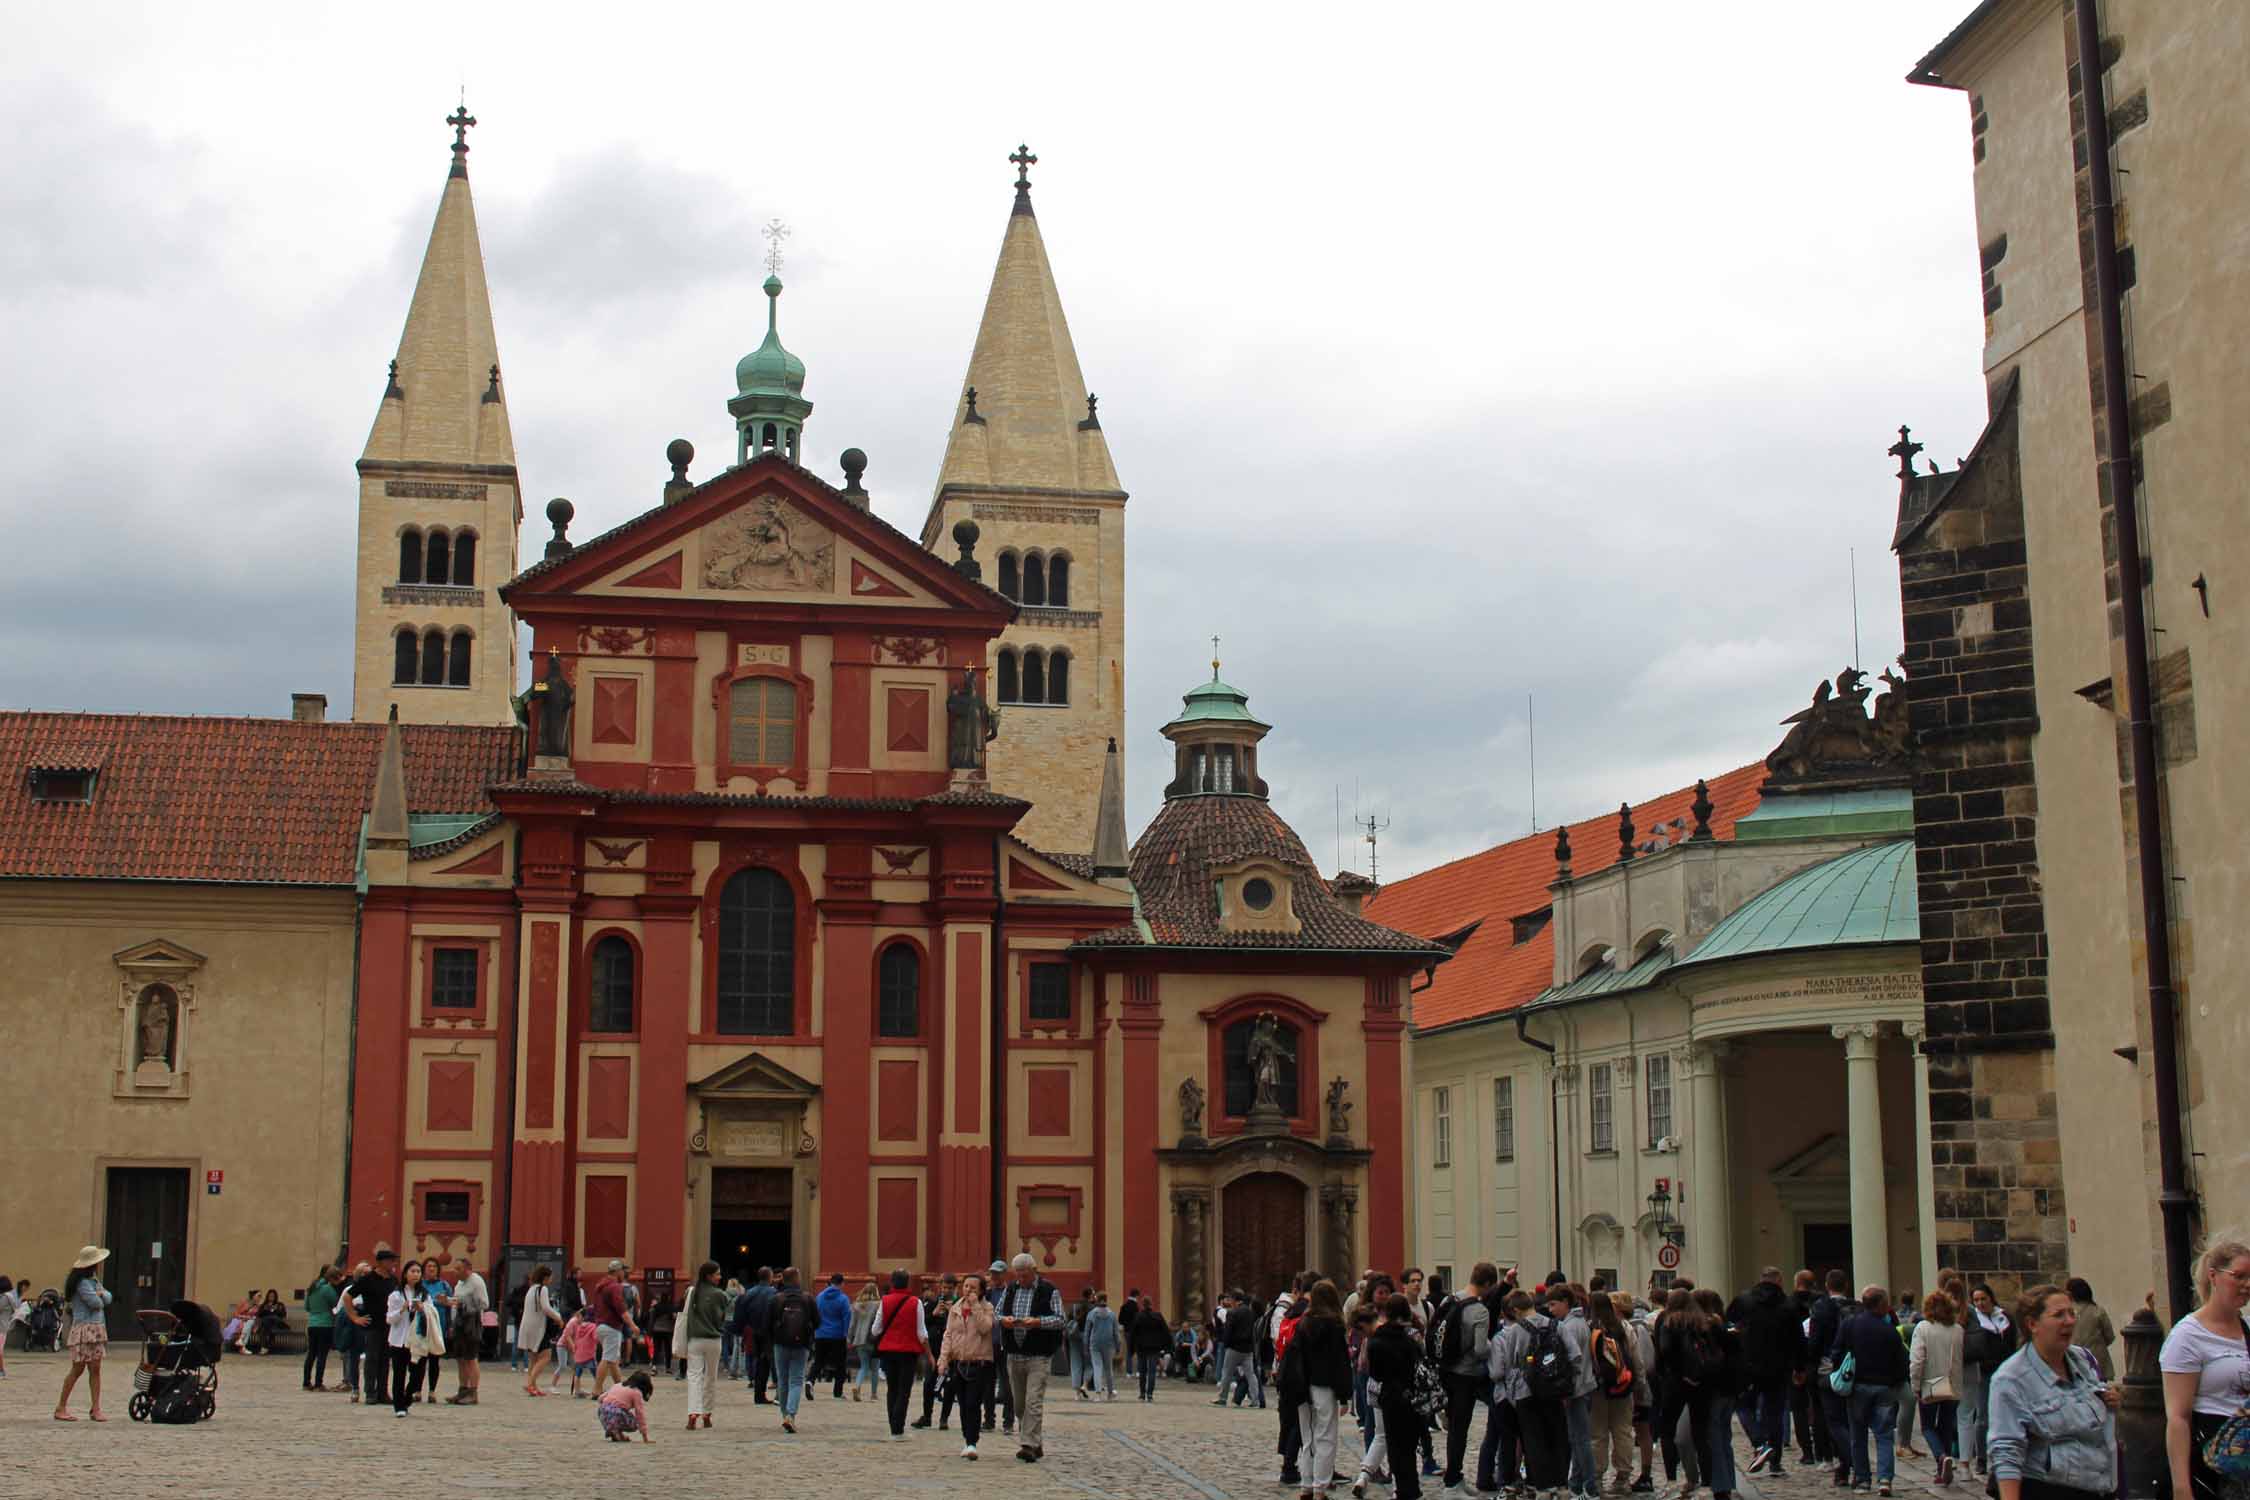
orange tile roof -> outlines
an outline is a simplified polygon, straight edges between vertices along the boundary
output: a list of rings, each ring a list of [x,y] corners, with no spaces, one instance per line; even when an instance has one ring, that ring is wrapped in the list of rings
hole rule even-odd
[[[370,799],[383,733],[381,724],[190,716],[0,712],[0,878],[121,879],[332,885],[353,884],[361,816]],[[468,814],[492,811],[485,786],[519,771],[516,729],[474,726],[402,726],[410,812]],[[94,770],[97,774],[92,804],[42,803],[30,796],[28,771],[41,768]]]
[[[1480,923],[1452,960],[1440,966],[1430,987],[1413,996],[1414,1026],[1424,1031],[1510,1011],[1536,997],[1553,982],[1553,929],[1544,923],[1527,941],[1515,942],[1512,918],[1534,914],[1551,905],[1547,888],[1556,875],[1553,829],[1473,854],[1383,887],[1365,906],[1368,919],[1428,938],[1445,937]],[[1756,808],[1767,771],[1762,761],[1730,772],[1709,782],[1714,836],[1729,838],[1735,821]],[[1575,871],[1587,875],[1616,862],[1617,816],[1612,812],[1569,825]],[[1691,827],[1692,786],[1643,802],[1632,810],[1639,840],[1647,840],[1657,825],[1684,818]]]

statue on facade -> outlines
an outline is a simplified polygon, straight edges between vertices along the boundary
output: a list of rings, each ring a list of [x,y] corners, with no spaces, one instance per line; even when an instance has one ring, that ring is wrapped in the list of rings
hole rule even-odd
[[[1872,691],[1865,674],[1857,668],[1846,668],[1831,681],[1818,683],[1810,706],[1782,721],[1790,732],[1766,759],[1767,768],[1777,782],[1822,784],[1903,775],[1912,751],[1906,723],[1904,681],[1885,668],[1881,678],[1890,687],[1875,704],[1872,718],[1866,705]]]
[[[948,748],[948,768],[957,771],[984,771],[986,763],[986,747],[998,732],[998,716],[985,699],[974,667],[963,667],[959,684],[947,698]]]
[[[140,998],[137,1031],[136,1066],[153,1063],[168,1069],[172,1067],[172,1050],[173,1016],[170,996],[161,988],[152,986]]]
[[[1261,1111],[1280,1111],[1278,1095],[1281,1067],[1293,1057],[1287,1043],[1282,1039],[1277,1018],[1269,1011],[1257,1017],[1245,1056],[1254,1081],[1253,1113]]]
[[[1331,1140],[1347,1142],[1350,1138],[1350,1117],[1351,1106],[1348,1100],[1349,1082],[1343,1075],[1338,1075],[1331,1083],[1326,1094],[1328,1118],[1328,1132]]]
[[[1182,1080],[1178,1093],[1181,1122],[1181,1136],[1183,1140],[1201,1140],[1205,1100],[1204,1090],[1192,1076]]]
[[[575,694],[560,661],[559,651],[550,648],[545,674],[532,689],[539,703],[536,752],[543,757],[568,757],[571,749],[571,720]]]

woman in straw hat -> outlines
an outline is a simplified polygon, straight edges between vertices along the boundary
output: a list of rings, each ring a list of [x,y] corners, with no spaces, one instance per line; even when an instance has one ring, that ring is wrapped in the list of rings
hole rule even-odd
[[[91,1245],[82,1248],[65,1280],[64,1303],[73,1319],[66,1345],[72,1361],[53,1416],[60,1421],[78,1420],[68,1409],[71,1394],[82,1372],[87,1375],[90,1392],[90,1419],[98,1423],[106,1420],[101,1408],[101,1365],[107,1349],[106,1312],[113,1295],[101,1286],[96,1269],[110,1256],[110,1250]]]

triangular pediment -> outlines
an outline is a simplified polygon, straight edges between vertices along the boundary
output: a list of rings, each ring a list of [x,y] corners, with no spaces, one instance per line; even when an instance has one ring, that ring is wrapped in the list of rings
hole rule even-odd
[[[1850,1169],[1848,1140],[1840,1133],[1828,1133],[1773,1168],[1769,1176],[1776,1183],[1848,1178]]]
[[[973,609],[1006,621],[1015,607],[991,589],[968,578],[813,475],[784,459],[768,456],[725,472],[669,505],[663,505],[576,547],[568,556],[535,564],[503,588],[510,599],[558,595],[687,600],[746,605],[854,605],[876,616],[895,611]]]
[[[113,955],[113,961],[118,967],[133,970],[141,969],[183,971],[199,968],[206,962],[205,956],[174,942],[164,939],[156,939],[121,950]]]
[[[691,1084],[691,1091],[703,1099],[811,1099],[820,1092],[817,1085],[760,1053],[753,1052]]]
[[[1051,902],[1112,906],[1129,911],[1131,904],[1131,892],[1094,880],[1082,856],[1073,861],[1035,849],[1011,836],[1003,868],[1004,894],[1009,901]]]

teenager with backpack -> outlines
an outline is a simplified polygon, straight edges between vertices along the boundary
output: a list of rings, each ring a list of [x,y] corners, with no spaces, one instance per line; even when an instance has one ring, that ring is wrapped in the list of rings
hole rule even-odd
[[[1542,1500],[1558,1500],[1565,1488],[1570,1454],[1566,1409],[1579,1380],[1579,1368],[1560,1323],[1534,1304],[1529,1294],[1518,1292],[1507,1298],[1512,1321],[1497,1349],[1494,1366],[1506,1366],[1528,1487]]]
[[[1822,1425],[1828,1433],[1833,1464],[1832,1481],[1838,1488],[1850,1483],[1850,1423],[1843,1396],[1835,1391],[1829,1378],[1841,1356],[1835,1347],[1840,1327],[1857,1306],[1847,1294],[1848,1280],[1842,1269],[1830,1269],[1825,1278],[1826,1295],[1815,1301],[1809,1316],[1808,1340],[1814,1364],[1809,1380]]]
[[[1755,1439],[1749,1471],[1781,1475],[1788,1442],[1789,1400],[1793,1379],[1805,1364],[1806,1340],[1800,1315],[1782,1289],[1780,1268],[1771,1265],[1762,1270],[1760,1279],[1728,1309],[1727,1317],[1739,1334],[1748,1380],[1741,1401],[1751,1413]]]
[[[1436,1315],[1429,1346],[1446,1394],[1443,1487],[1460,1486],[1473,1412],[1491,1404],[1491,1381],[1488,1372],[1491,1336],[1491,1315],[1486,1299],[1500,1279],[1497,1267],[1487,1260],[1472,1266],[1468,1291],[1443,1301]]]
[[[1595,1388],[1590,1329],[1585,1310],[1588,1297],[1584,1287],[1576,1283],[1551,1284],[1546,1291],[1547,1308],[1570,1349],[1574,1370],[1573,1387],[1565,1401],[1564,1411],[1570,1463],[1568,1485],[1573,1492],[1590,1499],[1600,1492],[1592,1442],[1591,1409]]]
[[[1594,1377],[1591,1410],[1593,1469],[1597,1492],[1605,1467],[1614,1474],[1618,1490],[1628,1489],[1633,1477],[1636,1396],[1645,1382],[1633,1341],[1608,1293],[1590,1292],[1588,1306],[1590,1360]]]
[[[1730,1500],[1736,1491],[1737,1477],[1731,1429],[1737,1399],[1746,1382],[1746,1370],[1740,1340],[1726,1320],[1724,1302],[1715,1290],[1700,1287],[1691,1296],[1696,1307],[1711,1322],[1711,1336],[1720,1350],[1720,1372],[1710,1381],[1708,1446],[1711,1454],[1711,1466],[1704,1478],[1719,1500]]]
[[[1665,1444],[1668,1478],[1678,1462],[1675,1435],[1684,1414],[1695,1462],[1695,1476],[1685,1480],[1677,1493],[1683,1500],[1697,1489],[1697,1477],[1708,1482],[1713,1476],[1711,1445],[1711,1398],[1725,1371],[1726,1356],[1712,1317],[1695,1305],[1692,1292],[1675,1288],[1668,1298],[1656,1339],[1658,1365],[1663,1391],[1656,1430]]]
[[[797,1431],[796,1418],[805,1389],[808,1364],[818,1324],[818,1314],[813,1301],[800,1284],[798,1268],[788,1267],[782,1273],[782,1281],[772,1300],[768,1343],[771,1350],[783,1431],[793,1434]]]

